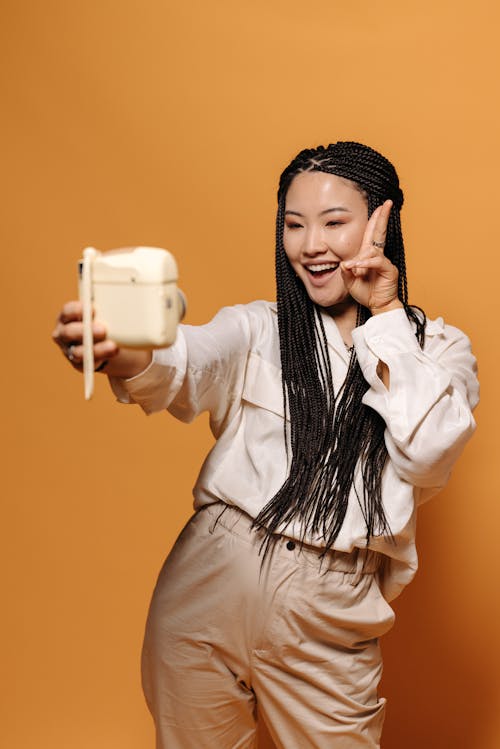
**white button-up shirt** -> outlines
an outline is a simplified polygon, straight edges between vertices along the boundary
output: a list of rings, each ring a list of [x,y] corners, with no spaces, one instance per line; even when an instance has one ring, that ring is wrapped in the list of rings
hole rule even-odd
[[[284,483],[288,470],[283,429],[284,416],[276,304],[258,301],[222,309],[209,324],[201,326],[180,325],[174,346],[154,352],[153,361],[144,372],[128,380],[109,378],[119,401],[138,403],[147,414],[165,409],[186,423],[207,410],[216,442],[203,465],[194,489],[195,509],[218,500],[238,507],[254,518]],[[386,423],[385,439],[389,457],[383,472],[382,491],[384,509],[393,537],[382,535],[371,537],[368,547],[387,556],[380,584],[387,601],[393,599],[412,578],[418,565],[415,544],[415,515],[417,506],[445,485],[453,465],[476,426],[471,413],[478,400],[476,365],[467,337],[460,330],[444,324],[441,319],[427,322],[425,348],[421,350],[404,310],[395,310],[372,317],[353,332],[356,355],[369,388],[362,401],[380,414]],[[366,547],[366,526],[357,495],[363,497],[360,471],[355,478],[344,523],[332,548],[346,552]],[[323,318],[330,352],[335,393],[340,389],[347,373],[349,355],[333,318],[324,313]],[[376,372],[379,359],[388,365],[391,386],[387,389]],[[293,522],[281,531],[292,538],[301,539],[301,528]],[[304,542],[321,548],[323,539],[306,534]]]

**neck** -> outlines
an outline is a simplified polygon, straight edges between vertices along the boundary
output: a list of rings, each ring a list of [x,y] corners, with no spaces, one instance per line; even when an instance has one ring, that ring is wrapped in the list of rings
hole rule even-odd
[[[326,313],[333,317],[341,335],[346,345],[349,346],[352,344],[352,331],[356,325],[358,304],[349,296],[341,303],[329,307],[323,308]]]

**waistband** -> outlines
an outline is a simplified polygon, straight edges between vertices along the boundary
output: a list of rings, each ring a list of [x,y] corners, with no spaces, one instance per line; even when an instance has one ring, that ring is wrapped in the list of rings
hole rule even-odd
[[[296,539],[280,534],[273,534],[270,549],[272,553],[279,551],[287,555],[293,554],[298,563],[312,564],[322,572],[335,571],[359,575],[377,573],[384,561],[384,555],[372,550],[364,548],[356,548],[351,552],[344,552],[333,549],[326,551],[322,548],[302,543]],[[218,526],[239,537],[245,542],[259,547],[266,538],[265,531],[258,529],[252,528],[253,518],[238,507],[221,502],[205,505],[199,509],[198,513],[206,514],[210,521],[209,526],[209,532],[213,533]]]

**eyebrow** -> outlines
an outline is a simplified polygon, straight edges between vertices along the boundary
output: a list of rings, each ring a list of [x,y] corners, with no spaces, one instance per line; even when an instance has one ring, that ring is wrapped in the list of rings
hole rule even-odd
[[[324,215],[328,213],[337,211],[344,212],[351,212],[350,210],[344,207],[340,206],[336,206],[324,210],[320,212],[320,216]],[[305,216],[299,212],[291,210],[286,210],[284,215],[294,215],[302,218]]]

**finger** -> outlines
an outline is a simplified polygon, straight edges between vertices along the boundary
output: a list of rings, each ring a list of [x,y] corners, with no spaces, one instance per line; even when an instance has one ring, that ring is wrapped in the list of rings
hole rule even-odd
[[[58,317],[58,322],[65,324],[74,321],[81,320],[83,311],[81,302],[77,300],[73,300],[64,304]]]
[[[64,348],[72,344],[78,344],[82,342],[83,338],[83,326],[81,322],[71,322],[66,324],[61,324],[57,326],[53,333],[53,338],[57,344]],[[93,328],[93,333],[94,341],[100,341],[106,339],[106,328],[100,323],[94,323]]]
[[[96,365],[106,359],[109,359],[115,356],[119,350],[117,345],[112,341],[106,340],[94,345],[94,360]],[[79,366],[83,363],[84,351],[83,345],[77,345],[73,344],[71,347],[71,361],[75,366]]]
[[[372,239],[374,235],[377,222],[379,218],[383,206],[381,205],[374,210],[367,223],[363,236],[359,252],[352,260],[356,260],[368,254],[373,251]]]
[[[83,327],[81,322],[71,322],[73,323],[62,324],[58,325],[53,333],[53,337],[56,343],[62,347],[72,344],[80,344],[83,338]]]
[[[363,238],[360,251],[358,254],[359,259],[376,250],[381,255],[384,251],[388,220],[393,201],[388,200],[376,208],[372,214],[367,224]]]
[[[352,285],[357,279],[366,277],[371,272],[371,268],[357,267],[357,264],[352,265],[349,267],[345,267],[345,265],[341,264],[340,268],[343,281],[346,288],[350,289]]]
[[[359,267],[355,266],[346,270],[348,271],[345,272],[350,274],[352,278],[358,278],[367,276],[370,271],[370,269],[365,267]]]
[[[386,200],[382,205],[376,219],[371,240],[371,244],[382,252],[383,252],[386,240],[387,228],[389,217],[393,204],[391,200]]]
[[[57,319],[57,321],[63,324],[74,321],[82,320],[83,316],[83,307],[82,302],[76,300],[72,300],[64,305]],[[96,312],[93,308],[92,313],[93,318]]]
[[[340,266],[346,269],[350,269],[363,262],[371,258],[382,258],[384,257],[375,247],[370,245],[362,254],[360,253],[354,257],[347,260],[341,262]]]
[[[385,256],[379,253],[373,253],[370,257],[366,257],[358,259],[353,259],[342,264],[346,269],[352,272],[358,271],[364,269],[374,269],[380,272],[384,272],[385,271],[393,273],[394,271],[394,266]]]

